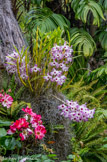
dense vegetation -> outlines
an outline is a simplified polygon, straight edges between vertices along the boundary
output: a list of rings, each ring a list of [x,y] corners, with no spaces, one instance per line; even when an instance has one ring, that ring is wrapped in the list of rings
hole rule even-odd
[[[0,89],[0,157],[3,162],[31,161],[44,162],[58,161],[67,162],[107,162],[107,92],[106,86],[107,82],[107,18],[107,0],[11,0],[12,10],[17,21],[22,31],[26,46],[21,49],[14,47],[16,52],[10,53],[6,58],[5,66],[6,68],[2,70],[3,76],[3,80]],[[77,118],[73,118],[71,109],[68,110],[70,101],[76,111],[75,116]],[[59,135],[63,137],[63,133],[65,133],[66,139],[60,142]],[[69,148],[67,153],[64,152],[64,146]],[[42,105],[42,99],[46,101],[46,106]],[[33,108],[38,105],[38,110]],[[54,118],[59,121],[53,122]],[[44,111],[40,109],[44,106]],[[64,112],[69,110],[69,114]],[[76,116],[78,111],[80,116]],[[52,105],[57,106],[55,109]],[[65,110],[61,108],[65,106]],[[29,98],[26,94],[29,94]]]

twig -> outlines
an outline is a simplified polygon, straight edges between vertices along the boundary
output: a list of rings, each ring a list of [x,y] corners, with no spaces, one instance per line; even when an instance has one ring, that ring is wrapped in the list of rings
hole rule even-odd
[[[53,97],[65,104],[67,104],[65,102],[54,95],[52,95]]]

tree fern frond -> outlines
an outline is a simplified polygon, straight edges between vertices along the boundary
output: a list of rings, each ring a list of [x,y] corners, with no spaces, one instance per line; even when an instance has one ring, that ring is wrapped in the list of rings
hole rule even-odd
[[[97,139],[97,138],[85,144],[85,147],[91,147],[97,145],[98,145],[102,142],[103,138],[104,137],[100,137],[100,138]]]

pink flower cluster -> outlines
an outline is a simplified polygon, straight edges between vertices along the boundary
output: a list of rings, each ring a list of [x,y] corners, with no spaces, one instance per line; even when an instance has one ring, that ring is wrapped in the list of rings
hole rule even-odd
[[[11,134],[18,133],[22,141],[27,139],[30,135],[34,134],[35,135],[35,139],[41,139],[45,136],[46,132],[46,130],[44,126],[42,124],[41,116],[36,114],[36,113],[33,112],[31,108],[27,107],[24,109],[23,107],[22,110],[23,111],[25,112],[24,118],[21,118],[17,120],[11,125],[9,131],[8,129],[8,134]]]
[[[88,121],[89,118],[93,118],[94,112],[95,114],[95,109],[90,110],[90,109],[87,108],[86,104],[80,105],[76,102],[74,102],[71,100],[72,101],[66,100],[65,104],[59,105],[58,108],[59,109],[61,110],[61,115],[65,117],[66,118],[68,118],[73,121],[79,122],[84,121]]]
[[[70,48],[65,42],[64,45],[60,46],[56,45],[51,49],[51,54],[52,54],[51,58],[52,62],[51,61],[49,65],[52,67],[48,69],[51,69],[51,72],[48,72],[46,76],[44,76],[44,79],[47,81],[55,82],[58,84],[56,85],[61,85],[65,82],[66,78],[67,77],[63,74],[66,73],[68,71],[69,67],[69,63],[73,62],[72,61],[72,54],[73,50],[71,46]]]
[[[11,54],[8,54],[6,57],[6,62],[5,67],[6,65],[6,70],[10,73],[14,74],[15,72],[16,76],[18,74],[17,69],[17,59],[19,59],[19,65],[20,75],[23,80],[27,80],[28,78],[26,71],[26,69],[25,56],[22,56],[21,52],[20,55],[16,52],[15,51]],[[28,71],[32,73],[33,72],[34,72],[40,71],[40,67],[39,69],[36,64],[35,64],[33,68],[30,69],[30,67],[28,63],[27,65]]]
[[[13,102],[13,98],[9,95],[5,93],[4,96],[1,92],[0,94],[0,102],[2,105],[3,106],[9,108],[10,108]]]

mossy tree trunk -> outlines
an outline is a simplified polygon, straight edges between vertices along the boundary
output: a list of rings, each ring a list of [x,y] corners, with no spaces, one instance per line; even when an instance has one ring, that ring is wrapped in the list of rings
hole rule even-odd
[[[2,62],[3,64],[5,56],[9,53],[10,53],[14,50],[14,46],[16,46],[18,49],[19,50],[25,45],[23,37],[18,24],[13,14],[11,7],[11,1],[9,0],[0,0],[0,62]]]

